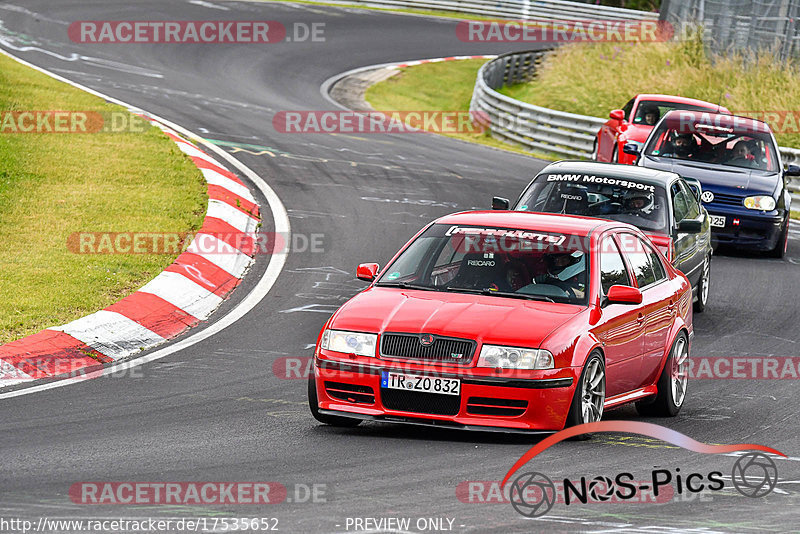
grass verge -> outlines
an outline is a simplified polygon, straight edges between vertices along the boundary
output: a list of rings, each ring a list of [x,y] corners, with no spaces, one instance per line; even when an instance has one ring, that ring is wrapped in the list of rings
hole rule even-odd
[[[67,249],[69,235],[79,232],[185,232],[200,228],[207,202],[205,181],[193,163],[156,127],[141,133],[33,134],[0,133],[0,277],[0,343],[11,341],[51,326],[62,324],[103,308],[133,292],[168,266],[176,256],[161,254],[76,254]],[[117,107],[0,55],[0,111],[52,110],[125,112]]]
[[[365,99],[376,111],[468,111],[478,70],[488,60],[482,59],[469,59],[434,63],[428,63],[404,68],[397,74],[368,88],[365,94]],[[463,133],[443,133],[442,135],[467,141],[480,143],[496,148],[550,159],[554,158],[549,154],[535,154],[493,138],[488,132],[465,132]]]

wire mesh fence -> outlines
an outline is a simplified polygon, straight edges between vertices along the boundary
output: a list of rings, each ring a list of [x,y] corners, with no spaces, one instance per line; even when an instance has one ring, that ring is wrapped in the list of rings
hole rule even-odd
[[[671,23],[679,34],[685,35],[694,31],[701,31],[708,51],[722,55],[734,52],[751,52],[766,50],[774,53],[782,62],[792,57],[800,59],[800,0],[663,0],[661,9],[660,18]]]

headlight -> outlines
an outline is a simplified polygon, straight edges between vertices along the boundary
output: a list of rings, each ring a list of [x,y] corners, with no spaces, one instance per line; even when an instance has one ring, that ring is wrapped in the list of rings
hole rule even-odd
[[[770,196],[753,196],[745,198],[744,203],[745,207],[752,210],[756,210],[771,211],[775,209],[776,203],[774,199]]]
[[[477,366],[481,367],[515,369],[528,369],[532,370],[549,369],[554,368],[554,360],[552,354],[545,350],[530,349],[489,345],[483,345]]]
[[[323,334],[321,342],[321,348],[323,349],[346,354],[353,354],[372,357],[376,357],[377,334],[371,334],[333,330],[326,330]]]

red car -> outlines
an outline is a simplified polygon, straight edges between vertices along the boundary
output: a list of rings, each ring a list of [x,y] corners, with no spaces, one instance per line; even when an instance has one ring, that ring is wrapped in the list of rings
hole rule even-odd
[[[623,148],[626,143],[634,143],[641,149],[656,123],[668,112],[675,109],[702,111],[731,114],[726,108],[705,101],[682,97],[657,94],[639,94],[632,99],[621,109],[611,111],[609,115],[610,119],[600,129],[594,144],[592,159],[596,161],[630,164],[635,164],[636,156],[624,153]]]
[[[601,420],[604,410],[635,402],[641,414],[672,416],[678,413],[685,399],[690,342],[693,336],[690,286],[688,280],[663,258],[641,231],[627,224],[582,217],[522,212],[479,211],[447,215],[424,227],[381,271],[375,262],[358,266],[357,277],[373,284],[346,303],[325,323],[318,340],[307,393],[313,417],[329,425],[354,426],[363,420],[446,426],[463,429],[527,432],[556,431],[572,425]]]

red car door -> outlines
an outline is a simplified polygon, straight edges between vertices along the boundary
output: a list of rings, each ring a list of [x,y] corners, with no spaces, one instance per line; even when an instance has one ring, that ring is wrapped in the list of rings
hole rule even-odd
[[[675,289],[659,256],[651,246],[634,234],[622,233],[619,238],[623,251],[629,263],[638,287],[642,292],[643,299],[639,312],[644,320],[643,345],[640,373],[635,387],[640,387],[654,383],[653,375],[657,372],[665,352],[669,334],[674,320],[676,305]]]
[[[644,348],[644,316],[637,305],[603,303],[601,310],[601,318],[595,333],[604,346],[606,361],[606,393],[608,397],[628,392],[638,387],[641,374],[641,359]],[[617,244],[610,233],[600,241],[599,258],[602,298],[604,299],[612,285],[633,285],[629,270],[622,258]]]
[[[677,313],[679,297],[663,263],[660,256],[648,244],[643,244],[646,248],[652,266],[653,266],[656,282],[651,288],[643,293],[643,303],[647,317],[645,328],[644,353],[642,363],[642,374],[643,386],[656,381],[666,351],[670,349],[669,344],[669,336]]]

